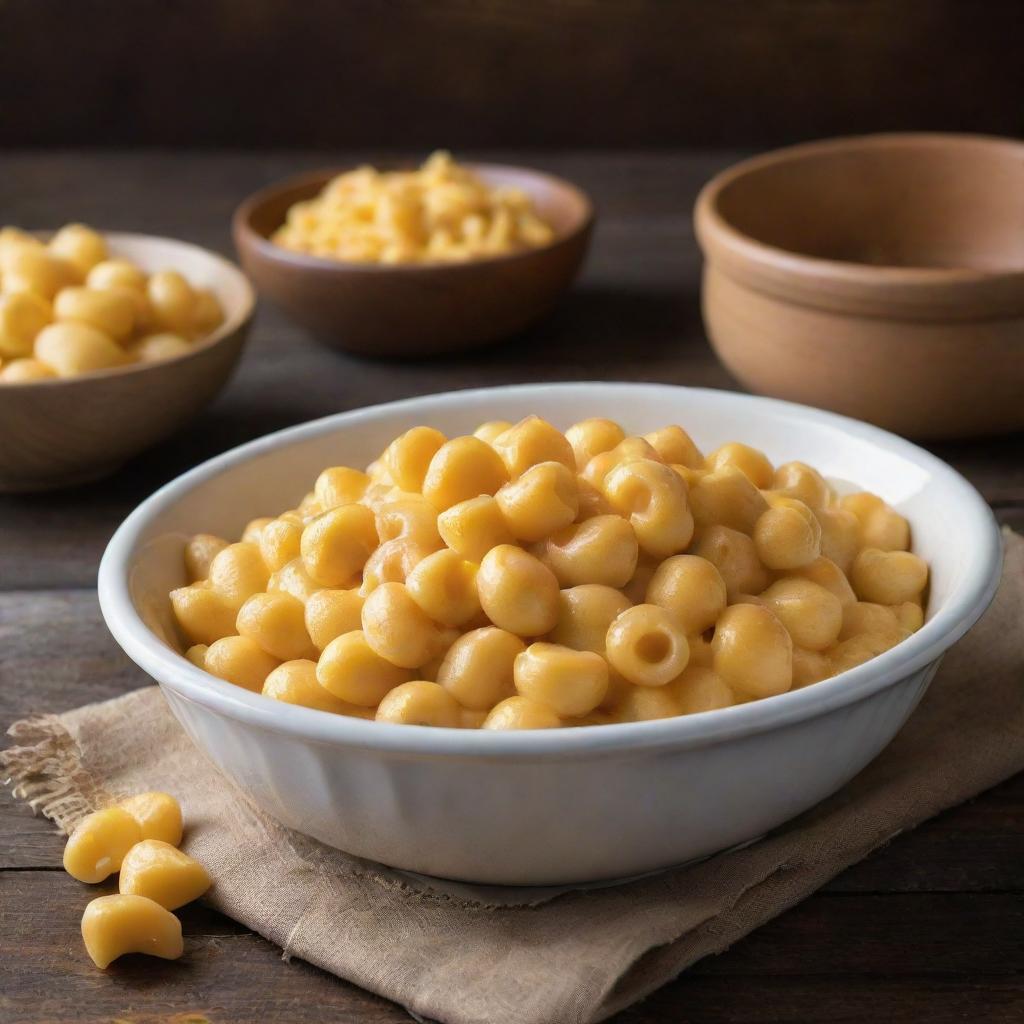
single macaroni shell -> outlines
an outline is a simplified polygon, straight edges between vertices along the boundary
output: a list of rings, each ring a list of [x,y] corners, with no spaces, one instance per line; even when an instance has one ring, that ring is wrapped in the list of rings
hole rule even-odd
[[[314,494],[323,513],[340,506],[357,502],[363,498],[371,481],[367,474],[347,466],[339,466],[323,470],[315,482]]]
[[[759,518],[768,507],[767,501],[746,475],[734,466],[726,464],[714,471],[701,475],[690,485],[688,493],[689,506],[697,529],[719,526],[750,534]]]
[[[573,523],[579,511],[579,490],[574,473],[559,462],[546,462],[530,467],[515,480],[504,485],[496,494],[495,498],[512,535],[521,541],[536,542]]]
[[[107,259],[93,265],[86,276],[85,282],[88,287],[95,289],[127,288],[144,294],[146,283],[146,276],[138,267],[126,260],[116,259]]]
[[[317,663],[316,674],[318,683],[339,699],[363,707],[376,707],[388,691],[413,678],[410,671],[392,664],[382,657],[370,646],[361,630],[356,630],[336,638],[325,648]]]
[[[305,603],[305,622],[306,628],[314,644],[321,652],[332,640],[341,635],[361,628],[361,615],[364,599],[357,590],[331,589],[321,589],[311,595]]]
[[[646,601],[664,608],[672,613],[687,635],[701,633],[713,626],[727,604],[727,587],[722,575],[713,563],[699,556],[682,554],[665,559],[655,570],[646,589]]]
[[[444,434],[433,428],[418,425],[393,440],[384,453],[383,462],[395,484],[405,492],[420,492],[423,488],[426,475],[432,459],[447,440]]]
[[[878,496],[864,492],[860,492],[844,496],[840,503],[841,507],[855,516],[858,521],[860,532],[860,547],[865,548],[873,548],[885,551],[908,550],[910,541],[909,526],[905,518],[899,515]]]
[[[487,716],[482,726],[485,730],[520,730],[558,728],[562,723],[558,715],[549,707],[521,696],[513,696],[497,704]]]
[[[565,437],[573,451],[577,470],[582,472],[594,456],[614,449],[624,438],[625,434],[621,426],[612,420],[600,418],[591,418],[574,424],[566,431]]]
[[[678,676],[685,668],[689,659],[689,646],[683,629],[665,609],[655,605],[645,604],[631,607],[619,615],[610,625],[606,639],[606,650],[609,664],[626,679],[638,686],[663,686]]]
[[[614,514],[596,516],[557,532],[544,541],[543,560],[553,573],[562,587],[572,587],[587,584],[598,584],[619,588],[628,583],[636,570],[639,548],[635,531],[629,522]]]
[[[423,481],[423,495],[438,511],[444,511],[461,502],[483,495],[493,495],[508,479],[508,473],[502,461],[492,447],[474,436],[455,437],[441,446],[431,459]]]
[[[514,666],[517,656],[525,650],[523,642],[514,634],[493,625],[474,630],[456,638],[449,648],[438,668],[436,681],[451,693],[462,706],[471,709],[486,711],[505,699],[514,695]]]
[[[804,578],[785,578],[775,582],[761,595],[763,599],[789,633],[795,646],[814,651],[822,651],[833,645],[839,637],[844,620],[843,608],[837,596],[820,585]]]
[[[678,705],[680,714],[692,714],[729,707],[736,703],[735,694],[722,678],[710,668],[690,664],[679,677],[670,684],[671,692]]]
[[[821,524],[810,508],[797,499],[783,497],[774,499],[770,506],[757,520],[754,527],[753,538],[758,556],[763,565],[772,570],[783,571],[798,569],[809,564],[821,555]]]
[[[204,659],[204,669],[211,674],[253,692],[261,692],[266,677],[281,663],[279,659],[265,652],[255,640],[246,636],[230,636],[218,640],[208,647]]]
[[[257,543],[241,542],[229,545],[214,556],[210,564],[208,578],[209,584],[235,607],[240,608],[245,601],[252,596],[266,591],[270,573]]]
[[[674,692],[668,687],[631,686],[619,697],[614,709],[614,719],[623,722],[647,721],[677,716],[682,713]]]
[[[665,463],[696,470],[704,467],[705,459],[687,432],[677,425],[671,425],[644,435],[644,439],[652,446]]]
[[[703,530],[691,553],[714,563],[726,585],[729,600],[734,601],[739,594],[760,594],[769,584],[771,578],[758,556],[754,541],[744,533],[721,525],[714,525]]]
[[[82,224],[73,223],[64,226],[53,235],[48,244],[49,251],[72,265],[80,276],[84,278],[96,265],[107,258],[107,246],[101,235]]]
[[[180,804],[172,795],[159,791],[150,791],[134,795],[120,801],[117,806],[125,810],[134,817],[140,826],[142,838],[157,840],[176,846],[180,845],[183,832],[183,822]]]
[[[89,324],[77,322],[61,322],[44,327],[35,338],[34,351],[36,359],[51,367],[59,377],[67,377],[117,367],[125,364],[126,358],[122,348],[106,334]]]
[[[82,820],[69,837],[63,856],[63,866],[70,875],[80,881],[90,883],[101,882],[119,869],[122,861],[129,849],[142,839],[142,830],[136,818],[125,809],[115,806],[91,813]]]
[[[621,591],[601,584],[585,584],[562,590],[559,595],[559,619],[549,636],[551,642],[580,651],[590,651],[603,656],[605,652],[606,638],[609,627],[616,617],[630,607],[630,601]]]
[[[367,709],[341,700],[318,683],[316,675],[317,664],[311,660],[304,659],[283,662],[268,675],[262,689],[263,695],[282,702],[332,713],[362,718],[373,717]]]
[[[603,493],[615,509],[627,518],[634,531],[640,548],[651,557],[663,558],[684,551],[693,537],[694,521],[688,506],[686,486],[680,477],[668,466],[650,459],[640,459],[614,467],[606,476],[602,485]]]
[[[12,360],[0,369],[0,381],[7,383],[23,383],[54,378],[56,374],[52,368],[33,358],[20,358]]]
[[[511,545],[502,545],[493,549],[484,557],[477,575],[477,587],[482,608],[490,621],[501,628],[523,637],[541,636],[554,628],[558,620],[558,581],[552,573],[541,561],[522,549]]]
[[[480,615],[481,607],[476,582],[478,567],[449,549],[443,549],[427,556],[415,566],[406,579],[406,588],[411,597],[434,622],[450,627],[461,626]]]
[[[775,489],[801,501],[817,513],[828,508],[833,498],[832,491],[825,479],[813,468],[802,462],[790,462],[779,466],[775,472],[772,485]]]
[[[202,896],[211,885],[211,879],[204,867],[169,843],[154,839],[146,839],[132,847],[122,862],[119,878],[119,892],[124,895],[144,896],[168,910],[174,910]]]
[[[608,665],[601,655],[587,651],[577,651],[557,644],[538,642],[531,645],[516,657],[514,665],[514,679],[516,688],[520,695],[550,707],[559,716],[579,717],[595,709],[604,698],[608,688]]]
[[[859,552],[853,562],[850,579],[854,589],[860,599],[881,604],[892,605],[914,600],[922,594],[928,582],[928,568],[925,562],[918,556],[906,551],[887,551],[874,548],[865,548]]]
[[[238,613],[236,625],[239,634],[252,640],[268,654],[279,661],[285,661],[316,657],[317,652],[305,627],[305,610],[302,602],[290,594],[282,592],[253,594],[242,606]]]
[[[514,539],[496,500],[492,495],[480,495],[453,505],[437,516],[437,526],[445,544],[467,560],[479,564],[490,550],[500,545],[511,544]]]
[[[736,442],[730,442],[718,448],[706,457],[706,465],[713,472],[724,466],[731,466],[743,473],[755,487],[760,489],[771,488],[774,478],[775,472],[770,462],[763,453],[747,445]]]
[[[98,289],[87,287],[68,287],[57,293],[53,306],[54,318],[58,321],[66,321],[83,323],[93,327],[119,342],[125,342],[131,334],[135,324],[137,304],[131,293],[116,289]]]
[[[183,943],[180,922],[174,915],[154,901],[143,896],[115,894],[96,898],[89,903],[82,918],[81,930],[87,952],[98,968],[104,969],[117,958],[127,953],[141,953],[171,960],[179,958],[183,953]]]
[[[343,587],[350,583],[363,568],[372,551],[377,547],[378,541],[373,512],[362,504],[350,503],[327,511],[315,519],[304,529],[301,539],[301,554],[307,571],[314,580],[327,587]]]
[[[714,655],[713,666],[715,671],[734,691],[746,696],[763,697],[785,692],[792,686],[792,642],[788,633],[775,615],[765,607],[752,604],[736,604],[727,608],[717,623],[712,644]]]
[[[434,682],[418,680],[402,684],[388,692],[381,701],[376,713],[376,720],[398,724],[411,724],[437,727],[460,728],[462,723],[460,705],[445,688]]]
[[[509,479],[516,480],[530,468],[544,462],[558,462],[574,472],[576,468],[575,454],[567,438],[548,422],[536,416],[528,416],[497,437],[493,442],[494,448],[505,464]]]
[[[384,583],[375,589],[364,602],[361,615],[363,634],[370,647],[381,657],[393,665],[410,669],[423,665],[435,656],[440,646],[440,635],[437,626],[416,602],[408,589],[400,583]]]
[[[30,356],[33,351],[33,342],[36,336],[53,318],[52,306],[43,297],[33,292],[26,291],[0,294],[0,356],[5,359]]]
[[[206,580],[209,575],[211,565],[214,557],[227,546],[229,542],[219,537],[209,534],[196,534],[186,544],[184,559],[186,571],[191,582]]]

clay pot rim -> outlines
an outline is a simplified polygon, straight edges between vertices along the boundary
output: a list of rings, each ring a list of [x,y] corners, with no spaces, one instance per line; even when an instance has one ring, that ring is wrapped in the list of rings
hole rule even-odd
[[[861,315],[914,320],[982,320],[1024,313],[1024,267],[995,270],[974,268],[882,266],[812,256],[759,241],[733,225],[720,210],[720,197],[726,188],[753,172],[825,154],[870,149],[980,149],[1001,151],[1024,162],[1024,142],[996,136],[965,133],[904,132],[870,134],[826,139],[782,148],[738,162],[714,176],[702,188],[695,205],[693,226],[707,262],[738,281],[775,297],[818,308]]]
[[[573,216],[568,227],[556,231],[555,237],[545,245],[503,254],[460,261],[435,260],[404,264],[388,264],[321,257],[284,248],[253,226],[254,215],[265,205],[276,200],[283,194],[326,184],[330,179],[356,167],[333,167],[304,172],[275,182],[246,197],[234,211],[233,230],[237,248],[244,246],[259,255],[260,259],[299,271],[319,273],[416,276],[444,271],[454,273],[524,261],[569,243],[591,229],[596,217],[594,205],[587,193],[568,180],[543,171],[516,165],[470,161],[460,165],[483,175],[512,175],[533,179],[536,186],[545,185],[559,193],[558,204],[571,210]],[[413,165],[385,160],[378,169],[405,169]]]

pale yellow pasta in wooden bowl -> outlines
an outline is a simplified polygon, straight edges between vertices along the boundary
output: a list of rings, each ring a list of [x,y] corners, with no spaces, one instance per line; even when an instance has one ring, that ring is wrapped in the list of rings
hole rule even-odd
[[[418,169],[381,171],[367,165],[335,176],[312,198],[294,203],[287,212],[285,223],[270,236],[276,244],[295,251],[338,260],[392,264],[438,261],[462,261],[496,256],[548,245],[555,239],[554,230],[537,212],[529,195],[518,187],[488,184],[473,170],[455,163],[447,152],[437,151]]]
[[[103,235],[82,224],[66,224],[47,241],[11,226],[0,229],[0,383],[25,383],[52,378],[64,378],[172,358],[192,351],[193,344],[211,335],[224,321],[224,312],[213,290],[195,286],[177,269],[169,266],[149,273],[128,259],[112,257]]]
[[[226,384],[244,348],[255,300],[251,286],[237,267],[213,252],[175,239],[118,232],[98,233],[81,225],[68,225],[50,237],[5,229],[0,239],[0,492],[34,491],[72,486],[107,476],[127,460],[177,430],[208,404]]]

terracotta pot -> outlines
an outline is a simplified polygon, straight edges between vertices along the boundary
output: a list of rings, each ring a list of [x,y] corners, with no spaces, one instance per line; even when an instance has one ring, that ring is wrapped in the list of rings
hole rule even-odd
[[[294,252],[268,241],[292,204],[315,196],[340,168],[312,173],[270,187],[243,202],[234,216],[234,237],[240,260],[259,290],[326,345],[368,356],[419,356],[466,349],[512,335],[546,314],[576,276],[587,249],[593,221],[593,208],[585,193],[559,178],[525,169],[490,164],[469,164],[488,184],[518,187],[530,195],[539,213],[556,230],[553,244],[513,254],[459,263],[388,265],[339,261]]]
[[[1024,428],[1024,144],[1009,140],[969,135],[893,134],[838,139],[792,147],[740,163],[712,179],[701,192],[695,210],[696,232],[705,256],[703,308],[707,332],[722,361],[751,390],[841,412],[914,437],[931,438],[977,435]]]

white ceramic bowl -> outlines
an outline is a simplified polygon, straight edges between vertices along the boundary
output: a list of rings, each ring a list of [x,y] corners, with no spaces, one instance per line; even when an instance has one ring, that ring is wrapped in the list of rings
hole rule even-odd
[[[176,717],[217,766],[278,821],[341,849],[403,869],[457,879],[500,884],[563,884],[629,876],[697,858],[757,837],[836,791],[886,747],[924,693],[942,655],[982,614],[997,586],[1002,549],[989,507],[962,477],[924,450],[876,428],[811,408],[738,394],[658,385],[597,383],[522,386],[458,392],[358,410],[282,431],[210,460],[158,491],[129,517],[111,540],[99,572],[99,596],[107,625],[129,656],[158,681]],[[457,435],[490,418],[516,419],[533,412],[563,427],[590,415],[612,416],[637,432],[680,421],[706,450],[733,438],[758,444],[776,462],[797,459],[883,495],[912,522],[915,548],[932,566],[928,621],[913,637],[863,666],[806,689],[724,710],[653,722],[549,731],[496,733],[379,724],[281,704],[210,677],[175,652],[167,592],[183,583],[182,546],[185,536],[201,531],[236,536],[249,518],[293,506],[327,464],[366,464],[398,433],[423,422]]]
[[[244,274],[227,259],[190,243],[149,235],[104,232],[111,256],[129,260],[150,273],[168,268],[181,271],[193,286],[210,288],[221,302],[225,321],[207,337],[194,343],[189,352],[170,359],[129,365],[73,377],[0,385],[0,492],[33,491],[74,485],[106,476],[131,457],[175,432],[217,396],[228,380],[243,350],[255,302],[254,292]]]

